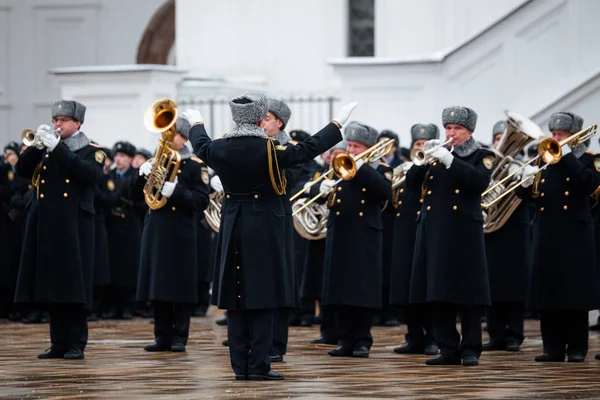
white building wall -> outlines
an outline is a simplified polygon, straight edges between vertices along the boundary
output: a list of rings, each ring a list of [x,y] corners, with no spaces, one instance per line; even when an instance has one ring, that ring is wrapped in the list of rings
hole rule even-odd
[[[51,104],[60,97],[60,89],[53,75],[47,73],[50,69],[58,67],[122,64],[134,64],[138,46],[145,28],[155,11],[165,0],[0,0],[0,87],[0,144],[4,145],[9,140],[18,140],[23,128],[35,128],[43,123],[50,123],[51,116],[50,111]],[[96,137],[102,132],[89,132]],[[105,125],[110,126],[110,115]]]

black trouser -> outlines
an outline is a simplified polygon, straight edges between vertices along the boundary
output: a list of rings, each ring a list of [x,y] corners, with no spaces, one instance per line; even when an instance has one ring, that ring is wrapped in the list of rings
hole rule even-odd
[[[450,303],[432,303],[431,307],[433,314],[434,335],[443,357],[464,357],[468,355],[480,356],[482,349],[482,334],[481,319],[483,308],[479,306],[467,305],[462,305]],[[461,321],[461,326],[462,340],[456,328],[456,318],[459,314]]]
[[[186,345],[188,339],[192,305],[185,303],[175,303],[171,302],[153,301],[154,323],[154,333],[156,343],[167,345],[169,346],[175,343],[180,343]]]
[[[487,310],[487,324],[489,336],[491,341],[500,343],[515,342],[520,345],[523,341],[524,337],[524,319],[525,311],[523,303],[515,302],[494,302]]]
[[[205,311],[208,310],[210,303],[210,282],[198,282],[198,297],[197,308],[202,309]]]
[[[370,330],[371,330],[374,310],[372,309],[353,306],[331,306],[335,315],[335,329],[342,345],[354,349],[360,346],[365,346],[369,349],[371,348],[373,341]]]
[[[301,302],[302,306],[301,315],[302,319],[311,319],[311,323],[315,315],[316,301],[315,299],[303,298],[302,298]]]
[[[233,370],[236,375],[258,374],[265,374],[271,370],[270,354],[273,338],[276,309],[261,309],[257,310],[228,310],[227,314],[228,324],[228,339],[231,365]]]
[[[320,308],[321,323],[320,327],[321,335],[325,340],[338,341],[339,337],[336,331],[335,324],[335,315],[334,311],[333,306],[325,306],[321,305]]]
[[[285,355],[287,350],[288,338],[290,309],[277,309],[275,313],[274,322],[274,326],[272,342],[272,347],[271,354],[276,355]]]
[[[111,310],[118,317],[122,316],[127,313],[132,314],[135,308],[136,301],[135,300],[136,290],[137,289],[123,286],[113,286],[110,288],[111,294]]]
[[[76,348],[84,350],[87,344],[88,338],[88,334],[87,311],[82,304],[66,303],[49,303],[50,329],[50,334],[52,346],[54,348],[65,351]]]
[[[588,311],[574,310],[545,310],[541,312],[541,330],[544,352],[553,357],[564,357],[565,350],[568,356],[579,354],[586,356],[588,349]]]
[[[424,346],[435,342],[435,338],[433,326],[433,319],[429,304],[407,304],[404,309],[405,320],[407,327],[407,333],[405,336],[406,342],[412,345],[420,346]]]

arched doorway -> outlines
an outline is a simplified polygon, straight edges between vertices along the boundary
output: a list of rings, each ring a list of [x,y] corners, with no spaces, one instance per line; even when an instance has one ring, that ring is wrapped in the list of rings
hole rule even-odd
[[[175,0],[167,0],[154,14],[146,28],[139,45],[136,60],[136,64],[160,64],[165,65],[169,63],[169,56],[175,42]]]

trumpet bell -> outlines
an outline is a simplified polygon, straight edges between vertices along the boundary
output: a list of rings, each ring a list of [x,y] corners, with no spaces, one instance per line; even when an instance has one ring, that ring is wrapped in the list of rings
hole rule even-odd
[[[21,134],[21,137],[22,143],[29,147],[30,147],[35,145],[36,135],[35,131],[34,131],[30,129],[24,129]]]
[[[559,142],[555,139],[547,137],[549,138],[544,138],[539,141],[537,148],[538,153],[543,161],[547,164],[555,164],[561,159],[562,155],[562,150]]]
[[[332,159],[332,167],[338,177],[344,180],[350,180],[354,178],[357,172],[356,167],[356,163],[353,157],[347,153],[339,153]]]
[[[168,131],[175,125],[178,114],[178,109],[176,103],[168,99],[160,99],[151,104],[151,105],[146,111],[144,117],[144,125],[146,129],[152,132],[160,133]]]

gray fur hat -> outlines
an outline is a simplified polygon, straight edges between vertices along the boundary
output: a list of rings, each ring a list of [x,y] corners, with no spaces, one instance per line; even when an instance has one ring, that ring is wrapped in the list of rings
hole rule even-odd
[[[433,124],[416,124],[411,127],[411,139],[413,144],[416,140],[431,140],[439,138],[439,129],[437,125]]]
[[[376,144],[377,140],[378,134],[377,130],[369,126],[355,121],[351,121],[345,129],[345,140],[350,141],[355,141],[363,144],[370,147]]]
[[[283,125],[281,130],[285,129],[286,126],[291,116],[291,111],[289,107],[283,102],[277,99],[269,98],[268,101],[268,111],[275,115],[276,117],[282,121]]]
[[[237,125],[250,124],[254,124],[264,119],[268,111],[268,101],[266,96],[260,93],[249,92],[231,100],[229,103],[233,120]]]
[[[86,107],[82,104],[76,101],[66,100],[61,100],[55,102],[52,107],[52,117],[53,119],[58,116],[70,117],[82,123],[84,122]]]
[[[551,115],[549,121],[548,127],[551,132],[556,130],[568,132],[572,134],[578,132],[582,129],[583,125],[583,118],[573,113],[569,112],[559,112]]]
[[[471,109],[466,107],[456,106],[452,106],[444,109],[442,113],[442,121],[444,128],[449,124],[455,124],[463,126],[472,132],[474,131],[476,126],[477,120],[477,114]]]
[[[189,139],[189,134],[191,127],[190,123],[189,122],[186,118],[181,117],[177,117],[176,124],[175,123],[176,128],[176,132],[180,134],[184,137],[188,139]]]
[[[505,120],[501,120],[501,121],[496,122],[493,127],[492,134],[493,138],[494,137],[498,134],[503,134],[507,128],[508,125],[506,121]]]

